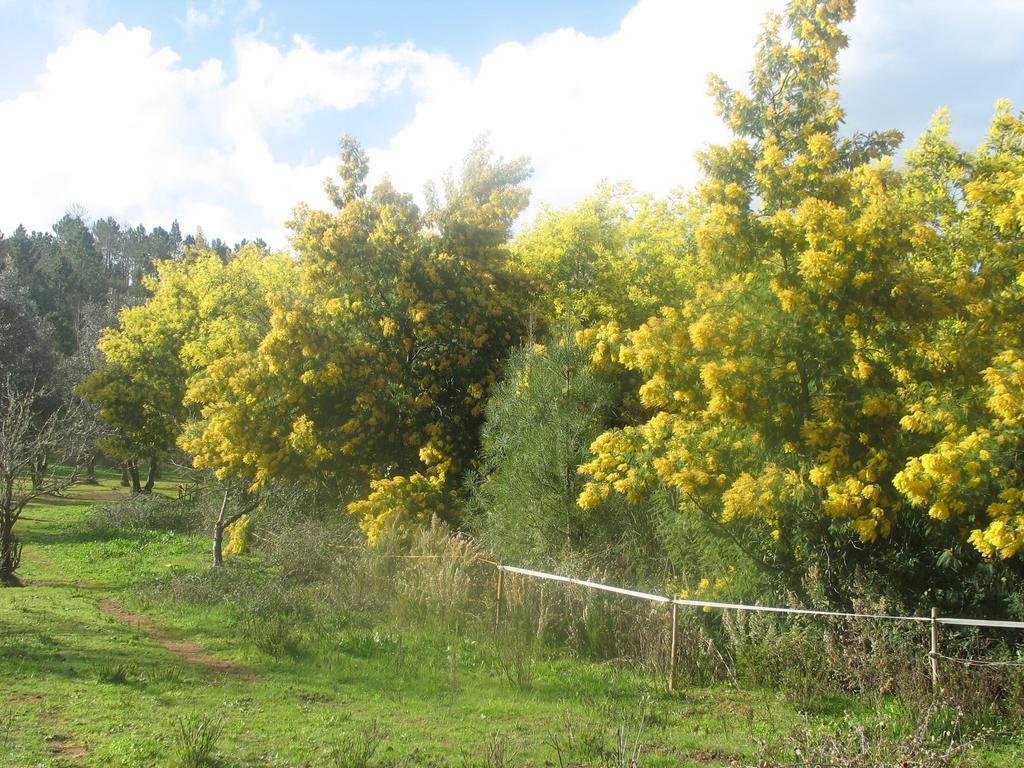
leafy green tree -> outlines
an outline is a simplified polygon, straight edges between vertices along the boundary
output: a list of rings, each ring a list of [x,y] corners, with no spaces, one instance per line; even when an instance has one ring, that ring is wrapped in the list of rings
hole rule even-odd
[[[50,329],[41,317],[26,287],[21,284],[16,268],[11,265],[5,267],[0,264],[0,339],[4,340],[0,348],[0,379],[8,381],[20,390],[28,390],[36,387],[50,384],[57,361],[57,357]]]
[[[544,564],[571,561],[636,573],[650,568],[652,560],[661,563],[655,531],[659,523],[660,499],[634,505],[617,498],[584,510],[576,502],[585,482],[577,470],[589,457],[589,444],[617,420],[618,390],[614,372],[592,366],[590,349],[578,344],[575,326],[564,322],[546,344],[529,343],[513,352],[502,380],[495,387],[487,406],[478,474],[472,488],[470,524],[493,549],[511,562]]]

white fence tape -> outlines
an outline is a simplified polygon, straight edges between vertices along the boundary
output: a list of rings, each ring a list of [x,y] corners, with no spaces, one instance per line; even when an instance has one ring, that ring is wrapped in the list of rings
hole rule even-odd
[[[928,623],[934,621],[929,617],[858,613],[832,612],[808,609],[789,608],[673,598],[598,583],[584,580],[507,565],[498,565],[499,569],[509,572],[537,578],[573,584],[594,589],[637,598],[653,602],[686,606],[732,610],[857,619],[866,619]],[[980,619],[936,617],[935,622],[942,624],[1024,630],[1024,622]]]

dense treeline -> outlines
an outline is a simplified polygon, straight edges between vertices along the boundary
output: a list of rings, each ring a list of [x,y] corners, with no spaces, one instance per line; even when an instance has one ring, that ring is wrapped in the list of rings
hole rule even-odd
[[[95,464],[100,450],[132,472],[136,491],[152,489],[151,481],[145,489],[138,480],[138,458],[137,445],[121,452],[97,417],[96,407],[83,400],[76,389],[99,363],[97,343],[102,331],[116,324],[119,310],[145,302],[150,295],[157,264],[179,261],[188,247],[206,247],[226,261],[233,252],[218,239],[208,245],[201,232],[182,238],[177,221],[167,230],[123,227],[111,217],[88,224],[83,212],[75,210],[62,217],[49,232],[28,232],[20,225],[9,235],[0,234],[0,477],[0,576],[4,580],[17,567],[19,548],[13,528],[25,505],[37,496],[61,491],[79,477],[95,483]],[[155,474],[155,463],[151,462],[150,482]]]
[[[1022,615],[1024,351],[1024,117],[998,104],[987,141],[973,153],[949,141],[949,116],[941,112],[900,163],[894,158],[903,138],[893,131],[846,134],[836,88],[838,59],[854,4],[840,0],[797,0],[764,27],[747,91],[711,78],[711,92],[734,139],[699,155],[703,179],[692,193],[661,199],[605,186],[570,211],[543,211],[536,223],[513,238],[512,226],[528,202],[526,160],[496,160],[481,143],[421,208],[387,182],[367,189],[368,158],[353,138],[343,138],[337,179],[326,183],[333,211],[297,207],[291,224],[294,255],[271,254],[259,243],[228,249],[157,230],[149,234],[66,218],[48,235],[18,233],[0,242],[6,261],[57,331],[61,351],[72,351],[81,308],[113,292],[136,297],[99,341],[100,362],[82,388],[110,430],[102,445],[116,458],[155,457],[178,449],[231,488],[241,509],[276,482],[301,483],[358,519],[370,542],[400,537],[436,516],[469,530],[507,559],[609,571],[691,594],[759,599],[785,592],[802,602],[846,606],[866,594],[950,610]]]
[[[28,231],[21,225],[9,234],[0,233],[0,266],[12,286],[17,285],[24,291],[42,320],[51,330],[56,353],[70,355],[90,340],[88,328],[96,322],[95,314],[103,308],[113,312],[122,306],[142,302],[150,293],[145,280],[156,276],[156,265],[161,261],[181,259],[186,248],[202,244],[226,260],[233,251],[219,238],[208,244],[201,232],[183,237],[177,220],[167,229],[158,226],[148,232],[144,226],[127,227],[109,216],[89,223],[83,210],[72,209],[53,225],[50,232]],[[262,241],[256,240],[256,246],[266,248]]]

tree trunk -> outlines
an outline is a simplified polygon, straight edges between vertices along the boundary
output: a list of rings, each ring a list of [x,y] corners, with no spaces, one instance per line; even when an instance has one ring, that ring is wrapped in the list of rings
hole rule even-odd
[[[148,495],[152,493],[157,476],[158,470],[158,464],[155,456],[151,456],[149,460],[149,467],[146,484],[143,489],[143,493]]]
[[[218,517],[215,523],[214,530],[212,554],[214,567],[219,567],[223,566],[223,560],[222,549],[227,507],[229,492],[225,491],[222,503]]]
[[[86,475],[85,483],[93,485],[99,484],[95,472],[96,456],[91,454],[86,465],[87,477]]]
[[[34,457],[31,463],[31,478],[33,486],[33,490],[37,491],[41,490],[44,480],[44,476],[48,468],[48,456],[44,454]]]
[[[0,583],[7,583],[11,582],[20,563],[22,546],[13,532],[14,522],[14,515],[4,509],[0,514]]]
[[[129,474],[131,481],[131,486],[133,495],[141,494],[141,485],[138,464],[136,460],[133,459],[128,461],[127,465]]]
[[[122,487],[129,487],[131,486],[128,468],[128,463],[129,462],[125,461],[120,464],[121,470],[121,479],[120,483]]]

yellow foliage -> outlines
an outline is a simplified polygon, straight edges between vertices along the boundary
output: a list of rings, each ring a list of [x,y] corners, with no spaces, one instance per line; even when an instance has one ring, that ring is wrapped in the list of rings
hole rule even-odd
[[[227,527],[224,532],[227,537],[227,542],[223,548],[222,553],[225,557],[229,556],[245,554],[248,550],[251,536],[251,520],[248,515],[244,515]]]
[[[421,473],[371,481],[369,495],[364,499],[350,503],[347,508],[350,513],[360,518],[360,526],[371,544],[375,544],[387,531],[405,535],[430,522],[433,517],[445,512],[449,501],[445,489],[445,477],[443,472],[432,472],[425,475]]]

